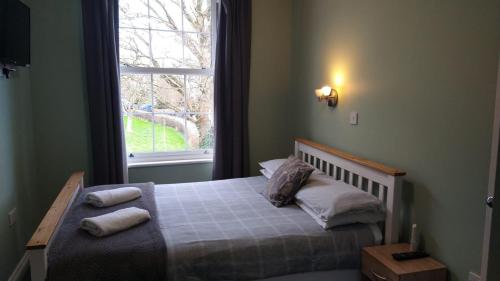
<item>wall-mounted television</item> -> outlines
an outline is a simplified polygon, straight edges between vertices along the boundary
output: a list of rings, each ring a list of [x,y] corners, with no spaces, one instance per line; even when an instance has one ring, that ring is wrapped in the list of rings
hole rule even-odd
[[[14,66],[26,66],[30,64],[30,8],[18,0],[0,0],[0,64]]]

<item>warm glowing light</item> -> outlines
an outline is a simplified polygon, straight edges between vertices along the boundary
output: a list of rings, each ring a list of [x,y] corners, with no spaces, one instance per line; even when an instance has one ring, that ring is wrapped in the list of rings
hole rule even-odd
[[[335,85],[337,88],[342,86],[344,82],[344,78],[342,74],[338,73],[335,76],[334,81]]]
[[[331,92],[332,92],[332,88],[328,86],[323,86],[325,87],[322,87],[321,91],[323,95],[324,96],[330,96]]]

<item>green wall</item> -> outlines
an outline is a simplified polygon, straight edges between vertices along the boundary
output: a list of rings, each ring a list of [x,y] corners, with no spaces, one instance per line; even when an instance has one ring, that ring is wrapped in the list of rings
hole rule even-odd
[[[211,180],[212,176],[212,163],[199,163],[195,164],[187,164],[173,165],[129,168],[129,182],[133,183],[144,182],[148,182],[150,181],[159,184],[206,181]]]
[[[31,69],[20,68],[11,80],[0,79],[0,156],[0,229],[1,239],[0,280],[6,280],[23,253],[24,246],[52,201],[72,171],[81,170],[89,171],[89,141],[84,78],[80,0],[57,0],[37,1],[25,0],[31,9]],[[17,206],[18,222],[14,228],[8,227],[7,212]]]
[[[406,230],[410,221],[420,225],[426,250],[449,266],[452,280],[466,280],[469,269],[478,273],[480,267],[482,239],[485,209],[484,200],[486,194],[498,57],[500,49],[500,1],[435,1],[406,1],[294,0],[294,34],[292,87],[293,91],[292,103],[295,110],[294,133],[341,149],[355,154],[406,170],[404,197],[408,207]],[[342,73],[345,81],[337,108],[331,109],[314,98],[314,89],[333,83],[336,73]],[[350,111],[359,111],[359,125],[353,127],[348,123]]]
[[[32,226],[35,222],[30,213],[37,209],[36,200],[36,187],[34,183],[34,176],[33,163],[35,159],[33,154],[30,90],[30,70],[26,68],[18,68],[16,73],[13,73],[11,79],[0,78],[0,194],[0,247],[1,251],[0,266],[0,280],[6,280],[23,254],[24,250],[24,244],[31,235]],[[10,228],[7,214],[12,208],[17,208],[17,223]]]
[[[35,144],[37,163],[37,182],[41,191],[39,195],[42,203],[41,211],[44,213],[71,173],[80,170],[86,171],[89,179],[90,156],[88,121],[88,107],[86,100],[85,75],[82,36],[81,9],[79,0],[45,0],[45,1],[30,1],[31,14],[32,54],[31,91],[33,106],[34,132],[36,139]]]
[[[291,116],[292,110],[289,106],[290,90],[292,23],[292,0],[253,0],[252,11],[253,17],[252,26],[251,67],[249,111],[250,157],[251,175],[258,175],[258,162],[276,158],[282,158],[293,153],[293,143],[290,133],[292,123]]]

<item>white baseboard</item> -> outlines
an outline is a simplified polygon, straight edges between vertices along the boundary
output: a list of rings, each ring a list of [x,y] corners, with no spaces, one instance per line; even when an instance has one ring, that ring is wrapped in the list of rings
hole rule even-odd
[[[16,267],[10,276],[8,280],[9,281],[21,281],[28,269],[29,261],[28,253],[26,251],[18,263]]]

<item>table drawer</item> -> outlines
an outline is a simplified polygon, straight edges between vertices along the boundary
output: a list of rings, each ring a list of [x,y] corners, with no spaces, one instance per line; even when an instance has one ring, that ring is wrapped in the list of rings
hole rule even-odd
[[[446,281],[447,279],[447,273],[446,269],[437,269],[439,270],[435,270],[422,272],[412,274],[402,275],[400,281]]]
[[[364,252],[362,254],[362,273],[368,278],[373,281],[400,281],[400,277],[386,267],[380,262],[370,255]]]

